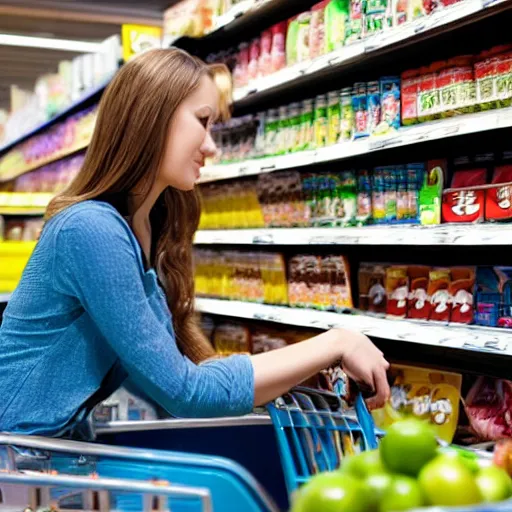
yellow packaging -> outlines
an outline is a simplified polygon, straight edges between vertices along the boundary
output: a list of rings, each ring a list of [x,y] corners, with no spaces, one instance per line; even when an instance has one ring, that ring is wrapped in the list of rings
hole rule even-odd
[[[126,62],[136,55],[150,49],[161,48],[162,40],[162,28],[156,26],[140,25],[124,24],[122,27],[122,35],[123,61]]]
[[[461,393],[462,376],[459,374],[403,365],[393,365],[390,371],[393,380],[390,399],[383,408],[373,411],[374,421],[379,428],[385,429],[396,421],[411,416],[424,420],[433,426],[438,437],[451,444],[456,430],[459,414],[459,405]]]

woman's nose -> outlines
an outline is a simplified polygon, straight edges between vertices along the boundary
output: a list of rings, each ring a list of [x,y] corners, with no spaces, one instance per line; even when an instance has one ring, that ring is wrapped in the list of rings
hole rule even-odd
[[[217,153],[217,147],[212,137],[210,132],[208,131],[205,137],[202,145],[200,149],[202,154],[206,157],[214,157]]]

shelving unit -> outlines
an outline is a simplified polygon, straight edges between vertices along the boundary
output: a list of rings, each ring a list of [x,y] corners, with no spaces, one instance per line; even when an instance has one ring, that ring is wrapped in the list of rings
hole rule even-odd
[[[361,314],[341,314],[333,312],[294,308],[246,302],[204,298],[196,298],[196,309],[203,313],[228,316],[241,319],[265,321],[299,327],[315,328],[324,330],[339,327],[353,330],[371,337],[439,347],[482,352],[488,354],[495,354],[512,356],[512,333],[506,330],[434,322],[374,317]]]
[[[200,183],[251,176],[275,171],[335,162],[390,149],[411,146],[417,144],[436,141],[441,141],[448,138],[512,128],[512,107],[502,109],[464,115],[458,117],[431,122],[405,128],[401,128],[394,133],[389,135],[372,137],[335,145],[310,151],[306,151],[280,156],[263,158],[228,164],[214,165],[203,168],[201,174]]]

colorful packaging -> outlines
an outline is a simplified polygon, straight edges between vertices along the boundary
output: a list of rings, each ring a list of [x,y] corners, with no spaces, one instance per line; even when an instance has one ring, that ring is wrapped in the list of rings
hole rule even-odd
[[[310,58],[313,59],[324,54],[326,44],[325,43],[326,36],[325,32],[326,28],[325,23],[325,10],[330,0],[323,0],[313,6],[311,10],[310,31],[309,35],[310,41]]]
[[[377,313],[386,313],[387,309],[387,297],[385,284],[386,282],[386,270],[384,265],[371,263],[361,263],[358,276],[359,300],[359,308],[362,310]]]
[[[404,72],[401,77],[401,114],[402,124],[405,126],[409,126],[418,122],[418,107],[419,85],[420,81],[419,72],[416,70],[409,70],[411,71]]]
[[[348,30],[347,31],[346,44],[348,44],[361,39],[363,32],[363,21],[364,5],[363,0],[350,0],[350,13]]]
[[[314,123],[313,100],[305,100],[302,102],[301,113],[300,142],[299,146],[301,150],[305,150],[310,149],[313,147],[315,135],[314,127]]]
[[[329,53],[338,49],[344,45],[347,34],[349,20],[350,0],[331,0],[328,4],[325,10],[325,23],[326,27],[325,32],[325,53]]]
[[[451,277],[450,269],[446,268],[438,268],[436,269],[432,269],[429,274],[429,282],[428,295],[430,299],[431,306],[429,320],[446,322],[450,321],[452,303],[451,305],[451,295],[450,291]]]
[[[415,319],[422,319],[426,320],[429,318],[430,308],[430,302],[428,299],[428,291],[430,267],[415,265],[408,266],[409,286],[409,291],[407,317]]]
[[[369,223],[372,218],[372,190],[371,177],[369,172],[365,170],[358,171],[357,184],[357,201],[356,224],[359,225],[364,225]]]
[[[400,77],[385,77],[380,80],[380,92],[381,114],[382,127],[379,130],[380,133],[387,132],[392,129],[397,130],[400,126],[400,113],[401,109],[400,98]]]
[[[365,83],[356,83],[354,86],[352,99],[353,109],[355,117],[354,134],[354,139],[366,137],[369,135],[369,114],[367,90]]]
[[[291,103],[288,108],[289,119],[289,123],[287,142],[287,152],[294,152],[300,150],[301,126],[301,108],[299,103]]]
[[[328,93],[328,122],[327,145],[333,145],[337,143],[339,139],[340,135],[341,115],[340,96],[338,91],[332,91]]]
[[[385,220],[386,223],[394,223],[397,218],[397,178],[395,169],[392,167],[383,168],[384,180],[384,198]]]
[[[410,416],[421,419],[434,427],[437,436],[448,443],[452,442],[457,428],[459,413],[459,403],[461,394],[462,376],[458,374],[402,365],[392,365],[390,372],[392,380],[391,391],[391,398],[382,409],[373,411],[374,420],[379,428],[385,429],[395,422]]]
[[[311,11],[307,11],[300,14],[297,19],[298,20],[297,47],[297,62],[304,62],[310,60],[310,33]]]
[[[217,353],[222,356],[226,356],[243,353],[247,354],[251,354],[251,336],[248,327],[234,322],[219,324],[215,329],[213,337],[213,343]]]
[[[255,80],[258,76],[259,72],[260,52],[260,39],[253,39],[250,45],[249,50],[248,78],[249,81]]]
[[[271,29],[262,32],[260,39],[260,52],[258,62],[258,66],[257,77],[261,77],[269,75],[272,71],[272,55],[271,57],[273,35]]]
[[[385,284],[387,299],[386,313],[392,316],[405,318],[407,313],[407,301],[409,294],[409,279],[406,266],[393,265],[386,268],[386,279]]]
[[[436,225],[441,223],[441,217],[443,190],[445,180],[447,164],[446,160],[432,160],[427,162],[427,169],[426,173],[423,164],[418,164],[422,167],[416,167],[419,187],[419,218],[422,225]]]
[[[386,222],[386,214],[385,189],[385,176],[384,178],[385,168],[379,167],[374,170],[372,181],[372,216],[374,224],[382,224]]]
[[[326,146],[328,141],[327,139],[328,133],[328,122],[327,99],[325,95],[320,95],[316,97],[314,115],[314,144],[316,148],[321,148]]]
[[[274,25],[271,29],[272,38],[271,51],[271,72],[274,73],[286,67],[286,49],[285,45],[287,25],[285,21]]]
[[[512,382],[504,379],[493,379],[489,377],[478,376],[465,399],[465,411],[469,420],[470,425],[475,433],[484,441],[496,441],[502,439],[507,439],[512,437],[512,430],[509,419],[510,411],[512,408]]]
[[[352,99],[352,87],[341,89],[340,102],[341,113],[340,132],[340,142],[344,142],[351,141],[354,135],[355,125],[355,108]]]
[[[473,299],[476,277],[476,270],[472,267],[451,267],[451,281],[449,289],[452,302],[450,320],[451,322],[469,324],[473,322]]]
[[[296,64],[298,60],[297,50],[298,50],[299,25],[298,16],[289,20],[287,32],[286,37],[286,62],[287,66],[292,66]]]
[[[380,124],[381,120],[381,101],[379,83],[377,82],[368,82],[367,87],[367,104],[368,110],[367,131],[371,135],[377,132],[377,128]],[[357,119],[357,112],[356,117]]]
[[[407,170],[405,166],[397,166],[395,170],[397,179],[396,198],[396,219],[398,222],[402,222],[416,219],[415,212],[412,212],[409,206],[409,197],[407,175]]]

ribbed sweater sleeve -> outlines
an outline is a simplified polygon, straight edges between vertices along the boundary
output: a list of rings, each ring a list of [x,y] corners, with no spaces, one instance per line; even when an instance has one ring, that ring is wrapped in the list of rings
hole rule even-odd
[[[142,389],[172,415],[180,417],[209,417],[246,414],[252,410],[254,399],[254,378],[252,364],[248,356],[233,356],[196,365],[181,354],[176,343],[170,312],[166,307],[163,316],[168,322],[162,321],[150,306],[147,289],[149,274],[144,272],[140,259],[140,250],[128,226],[117,213],[107,208],[97,208],[78,210],[68,215],[56,232],[53,256],[53,285],[57,291],[77,298],[106,341],[118,355],[127,372]]]

